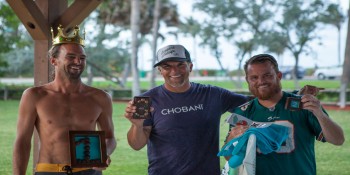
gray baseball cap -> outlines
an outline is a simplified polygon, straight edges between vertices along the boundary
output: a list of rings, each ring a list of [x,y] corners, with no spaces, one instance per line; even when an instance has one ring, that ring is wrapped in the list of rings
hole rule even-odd
[[[184,61],[191,62],[190,54],[189,53],[185,48],[184,46],[180,45],[168,45],[158,50],[157,55],[156,61],[157,63],[153,66],[156,67],[166,61]]]

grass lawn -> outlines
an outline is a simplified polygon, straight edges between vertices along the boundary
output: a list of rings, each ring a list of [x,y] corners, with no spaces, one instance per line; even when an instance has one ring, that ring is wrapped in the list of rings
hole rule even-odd
[[[302,87],[305,85],[312,85],[325,88],[328,89],[339,89],[340,85],[340,80],[299,80],[299,86]],[[205,84],[209,84],[221,87],[228,89],[237,89],[237,88],[234,83],[228,80],[191,80],[191,81]],[[100,82],[95,80],[92,86],[99,88],[102,88],[109,87],[118,89],[119,87],[115,84],[109,81],[104,81]],[[283,89],[287,89],[296,90],[295,85],[293,80],[282,80],[284,81],[281,81]],[[150,87],[150,83],[148,79],[147,81],[141,81],[140,84],[140,88],[143,89],[147,89]],[[248,86],[243,76],[241,80],[242,82],[242,89],[248,89]],[[132,85],[132,81],[128,81],[125,86],[130,89],[131,89]],[[156,85],[160,85],[164,83],[164,81],[162,80],[156,82]]]
[[[132,150],[127,143],[126,134],[130,126],[129,121],[124,118],[123,114],[125,103],[114,103],[114,111],[113,118],[115,126],[115,132],[118,144],[116,151],[111,155],[112,162],[111,166],[104,172],[104,175],[147,175],[147,157],[146,148],[139,151]],[[12,152],[16,129],[17,113],[19,101],[0,101],[0,153],[1,157],[0,162],[0,175],[12,175]],[[346,175],[350,174],[350,160],[349,162],[350,154],[350,147],[349,142],[346,141],[344,145],[340,147],[334,146],[327,143],[316,143],[317,171],[317,175],[331,175],[335,174],[340,175]],[[341,125],[345,132],[346,140],[350,139],[350,115],[350,111],[329,111],[329,113],[334,120]],[[223,143],[223,140],[227,132],[228,127],[222,120],[221,131],[221,139],[220,143]],[[28,168],[27,175],[31,175],[31,168]],[[225,114],[222,118],[226,118],[229,114]],[[32,167],[31,159],[29,167]],[[221,163],[225,163],[223,159]]]

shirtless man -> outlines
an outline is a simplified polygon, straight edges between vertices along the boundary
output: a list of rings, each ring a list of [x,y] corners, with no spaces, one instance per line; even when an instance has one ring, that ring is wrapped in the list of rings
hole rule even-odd
[[[13,155],[13,175],[25,175],[29,159],[31,146],[31,139],[35,127],[37,129],[40,139],[40,145],[39,158],[35,174],[50,174],[47,172],[62,172],[62,174],[69,173],[63,170],[66,165],[70,166],[69,138],[68,135],[69,130],[96,130],[96,128],[105,131],[106,136],[107,156],[111,155],[116,146],[116,141],[114,137],[114,128],[112,118],[112,106],[111,97],[104,91],[85,85],[81,80],[80,75],[84,70],[86,63],[86,55],[82,43],[54,43],[49,52],[50,62],[55,68],[55,76],[54,81],[42,86],[29,88],[23,93],[19,108],[19,114],[16,138]],[[72,172],[78,172],[82,174],[101,174],[101,168],[83,168],[73,169]],[[110,163],[109,157],[106,164]],[[51,170],[54,166],[57,170]]]

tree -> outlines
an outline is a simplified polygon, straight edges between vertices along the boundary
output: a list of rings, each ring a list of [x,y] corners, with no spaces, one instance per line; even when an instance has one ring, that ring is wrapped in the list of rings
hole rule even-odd
[[[339,103],[341,108],[345,108],[346,104],[347,94],[346,95],[347,88],[349,84],[350,78],[350,18],[348,18],[347,34],[346,43],[345,56],[343,66],[343,73],[341,78],[340,95],[340,103]],[[350,16],[350,12],[348,12],[348,16]],[[349,3],[349,9],[350,7],[350,1]]]
[[[133,81],[132,92],[132,96],[136,96],[140,94],[139,76],[137,57],[139,40],[138,37],[140,30],[139,26],[140,18],[140,0],[132,0],[131,13],[131,22],[132,40],[132,46],[131,61],[132,71]]]
[[[219,37],[224,38],[235,47],[239,50],[234,57],[239,61],[238,69],[238,78],[240,75],[242,62],[246,56],[250,56],[252,52],[258,48],[262,36],[267,30],[268,20],[273,17],[273,12],[271,6],[275,3],[269,0],[255,1],[236,0],[226,1],[215,1],[205,0],[194,4],[195,8],[201,11],[208,13],[211,19],[207,22],[202,23],[205,25],[209,23],[214,25],[215,23],[213,31]],[[236,85],[239,89],[241,86],[241,82],[239,78]],[[215,42],[218,40],[207,40],[205,43],[213,46],[217,44],[209,44],[207,41],[211,42],[211,41]],[[206,33],[210,36],[202,36],[202,38],[211,37],[212,33]],[[215,47],[211,47],[212,49],[216,49]]]
[[[301,54],[308,54],[312,52],[312,49],[309,45],[313,40],[320,39],[317,31],[319,31],[319,25],[323,23],[320,19],[321,14],[325,11],[326,4],[320,0],[315,0],[308,2],[301,0],[291,0],[287,1],[279,1],[281,7],[280,12],[282,13],[282,17],[271,30],[271,31],[264,35],[264,39],[268,41],[274,40],[275,42],[271,43],[266,42],[264,45],[271,51],[275,51],[279,53],[285,50],[289,51],[293,56],[295,60],[295,63],[292,76],[293,76],[295,87],[297,89],[299,88],[298,79],[297,81],[296,73],[299,66],[299,62],[301,58]],[[279,48],[272,48],[279,44]],[[276,38],[279,40],[275,40]]]
[[[98,16],[102,21],[106,21],[107,23],[127,29],[130,29],[131,25],[131,3],[134,1],[124,0],[106,0],[102,5],[98,12]],[[145,41],[145,35],[152,33],[153,21],[154,20],[153,15],[155,4],[155,0],[140,0],[139,14],[139,19],[138,26],[140,35],[137,47],[139,47],[142,45],[142,41]],[[168,26],[172,26],[177,25],[179,21],[178,19],[178,15],[176,10],[176,6],[168,0],[163,0],[160,6],[159,15],[159,20],[164,22]],[[123,83],[125,81],[129,74],[131,66],[129,61],[124,67]],[[157,39],[162,35],[158,33]],[[136,52],[131,54],[137,54]],[[138,69],[136,73],[138,74]]]
[[[31,77],[33,76],[34,68],[34,51],[33,47],[27,47],[29,48],[25,48],[12,50],[4,54],[3,54],[5,59],[8,64],[8,66],[6,70],[6,75],[12,77]]]
[[[340,43],[341,39],[341,25],[345,20],[345,16],[341,11],[339,4],[330,4],[327,8],[325,12],[322,15],[321,13],[320,19],[323,23],[328,24],[330,24],[336,27],[338,32],[338,65],[341,65],[341,55],[340,51],[341,45]]]
[[[159,26],[160,18],[160,12],[161,0],[156,0],[154,10],[153,28],[152,39],[152,52],[153,58],[156,58],[157,43],[158,39]],[[156,76],[156,70],[154,69],[152,69],[151,78],[150,88],[152,88],[156,86],[156,80],[155,82]],[[152,59],[152,64],[153,66],[156,62],[156,60],[154,59]]]
[[[8,4],[1,0],[0,3],[0,58],[0,76],[2,76],[6,74],[6,70],[9,65],[4,56],[9,52],[12,50],[17,49],[21,49],[28,48],[32,42],[30,38],[26,35],[26,31],[17,17]]]
[[[195,58],[192,60],[194,63],[195,67],[197,67],[196,63],[197,59],[196,53],[197,41],[197,36],[199,33],[201,29],[201,24],[196,20],[192,17],[189,17],[188,19],[187,17],[183,23],[182,21],[178,27],[179,33],[183,33],[186,37],[188,33],[192,38],[193,42],[193,49],[192,58]],[[195,75],[199,75],[198,70],[199,69],[195,69],[194,71]]]
[[[202,42],[199,44],[204,47],[209,47],[211,54],[215,57],[217,62],[219,65],[221,71],[225,73],[225,74],[230,80],[230,81],[234,83],[236,87],[241,87],[241,85],[235,82],[231,76],[229,75],[229,71],[226,69],[224,67],[222,63],[220,57],[221,59],[222,52],[220,48],[219,38],[220,36],[220,32],[214,31],[219,29],[219,27],[215,25],[216,23],[212,20],[209,22],[204,22],[203,28],[201,29],[200,34],[200,35],[202,39]]]

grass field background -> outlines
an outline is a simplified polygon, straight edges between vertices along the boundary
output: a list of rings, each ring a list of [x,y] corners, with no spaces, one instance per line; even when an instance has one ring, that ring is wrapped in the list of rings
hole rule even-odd
[[[104,171],[104,175],[147,175],[147,152],[145,147],[139,151],[135,151],[128,145],[126,137],[127,132],[130,126],[130,122],[123,117],[124,109],[126,104],[121,102],[115,102],[113,105],[113,119],[115,127],[115,133],[117,141],[117,148],[111,157],[112,163],[108,169]],[[350,138],[350,111],[328,111],[332,119],[342,126],[346,137],[346,142],[341,146],[334,146],[330,144],[317,142],[315,147],[316,151],[317,169],[317,175],[350,175],[350,146],[348,141]],[[16,125],[18,113],[19,100],[14,100],[4,101],[0,100],[0,175],[12,175],[12,157],[13,147],[16,131]],[[339,81],[300,81],[300,86],[309,84],[330,89],[335,89],[339,88]],[[196,81],[206,84],[210,84],[230,89],[235,89],[232,82],[222,81]],[[222,145],[224,138],[227,132],[228,126],[223,120],[229,116],[228,112],[222,116],[220,128],[220,144]],[[282,81],[282,86],[286,89],[295,89],[292,81]],[[27,170],[27,175],[32,175],[32,155]],[[149,88],[149,83],[142,82],[141,86],[145,89]],[[247,89],[247,85],[244,82],[243,89]],[[225,161],[221,158],[221,164],[223,165]],[[97,86],[103,86],[105,85],[97,84]],[[157,84],[161,84],[159,81]]]
[[[125,107],[125,103],[113,103],[114,110],[113,119],[115,126],[115,133],[118,143],[117,148],[111,157],[112,163],[108,169],[104,171],[104,175],[143,175],[147,174],[147,158],[146,147],[139,151],[132,150],[127,143],[126,134],[130,126],[130,122],[123,117],[123,112]],[[19,101],[0,101],[0,156],[1,154],[0,163],[0,175],[12,175],[12,157],[13,145],[15,137],[17,116]],[[317,169],[318,175],[350,175],[350,146],[347,140],[343,146],[336,146],[326,143],[317,143],[316,147]],[[345,132],[346,140],[350,139],[349,135],[350,131],[350,111],[329,111],[329,113],[333,119],[341,125]],[[228,128],[222,119],[221,130],[221,139],[220,143],[222,143]],[[30,160],[27,175],[31,175],[32,160]],[[224,114],[222,118],[223,119],[229,116],[229,114]],[[225,162],[222,159],[222,164]]]

